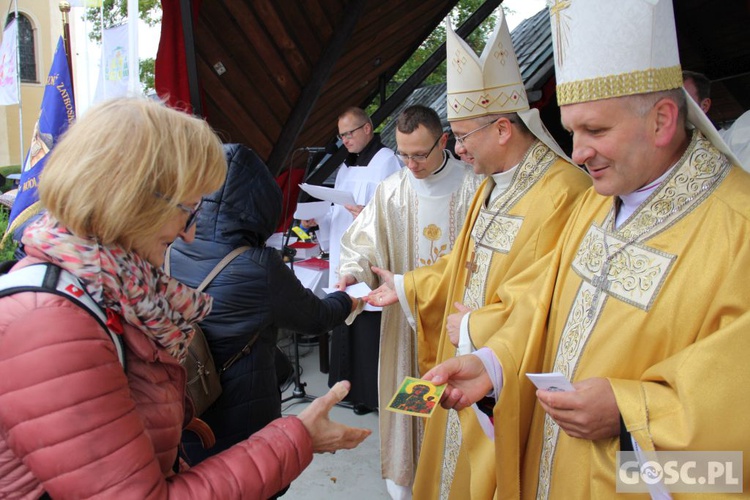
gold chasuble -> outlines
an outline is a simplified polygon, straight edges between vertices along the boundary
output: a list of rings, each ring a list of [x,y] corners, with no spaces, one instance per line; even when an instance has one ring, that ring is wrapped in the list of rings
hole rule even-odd
[[[750,176],[729,162],[701,133],[696,131],[685,154],[657,189],[616,229],[614,200],[589,191],[578,206],[553,257],[548,274],[539,278],[504,328],[488,342],[503,366],[504,384],[495,412],[498,495],[504,498],[611,498],[615,495],[617,438],[593,441],[568,437],[543,411],[525,374],[530,371],[561,372],[573,382],[598,376],[609,378],[624,424],[643,450],[750,451],[750,436],[746,422],[750,401],[744,390],[750,382],[747,354],[750,350],[750,190]],[[744,491],[750,489],[750,461],[746,456],[743,467]]]
[[[503,323],[507,309],[537,275],[528,271],[536,262],[548,260],[575,203],[591,183],[585,172],[563,160],[540,141],[535,141],[517,167],[509,187],[486,206],[494,185],[491,178],[485,181],[475,197],[465,223],[452,252],[434,265],[417,269],[404,275],[404,291],[417,327],[419,365],[421,373],[456,354],[456,349],[451,343],[445,328],[446,316],[455,312],[454,302],[461,302],[474,309],[469,318],[469,328],[472,344],[480,348]],[[493,441],[484,434],[472,409],[462,412],[460,427],[455,412],[438,408],[427,423],[413,494],[418,499],[452,498],[465,499],[468,491],[472,498],[491,498],[495,491]],[[519,274],[528,277],[505,297],[498,294],[498,289],[507,280]]]
[[[446,151],[444,167],[427,179],[417,180],[406,167],[379,184],[372,199],[341,238],[341,274],[352,274],[359,282],[364,282],[373,288],[378,286],[377,277],[370,270],[371,264],[399,273],[404,273],[422,265],[428,265],[449,252],[460,232],[472,199],[482,181],[467,164],[454,159]],[[387,411],[386,407],[405,376],[418,376],[415,334],[400,308],[396,305],[384,308],[381,319],[379,373],[379,430],[381,445],[382,476],[400,485],[410,487],[413,481],[420,448],[423,429],[422,419]]]

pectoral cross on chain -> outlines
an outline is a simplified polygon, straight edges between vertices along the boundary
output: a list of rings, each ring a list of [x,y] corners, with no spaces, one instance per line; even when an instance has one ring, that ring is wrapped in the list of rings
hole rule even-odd
[[[478,266],[476,263],[476,255],[474,250],[472,253],[471,260],[466,262],[465,267],[468,271],[465,283],[465,288],[468,288],[471,278],[474,272],[478,271]]]
[[[587,319],[592,320],[599,300],[602,292],[608,289],[609,283],[608,277],[610,266],[610,260],[605,260],[599,273],[599,274],[593,277],[591,282],[595,289],[593,297],[587,313]]]

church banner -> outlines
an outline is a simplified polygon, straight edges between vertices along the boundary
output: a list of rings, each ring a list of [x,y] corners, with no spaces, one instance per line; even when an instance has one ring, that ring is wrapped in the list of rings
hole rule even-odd
[[[58,41],[51,69],[47,78],[39,118],[35,125],[30,147],[23,165],[18,192],[12,208],[6,235],[11,234],[20,226],[41,211],[38,199],[38,183],[49,153],[61,136],[75,119],[75,107],[71,84],[71,78],[62,37]]]

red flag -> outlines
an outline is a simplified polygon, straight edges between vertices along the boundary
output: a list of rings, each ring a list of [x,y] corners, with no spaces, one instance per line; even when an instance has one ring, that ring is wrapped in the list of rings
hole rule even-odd
[[[190,96],[182,20],[180,5],[180,0],[162,0],[162,11],[161,34],[155,65],[155,89],[158,95],[165,100],[169,106],[178,109],[191,113],[192,109]],[[201,0],[194,0],[192,4],[194,26],[197,22]]]

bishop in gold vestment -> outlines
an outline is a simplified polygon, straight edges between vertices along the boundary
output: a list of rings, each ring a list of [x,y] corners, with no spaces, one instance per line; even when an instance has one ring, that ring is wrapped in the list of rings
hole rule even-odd
[[[520,465],[522,498],[610,498],[615,492],[617,438],[590,441],[567,436],[536,402],[535,390],[524,373],[560,371],[573,382],[594,377],[608,378],[626,428],[643,450],[750,450],[750,435],[744,422],[750,406],[740,390],[750,382],[747,353],[750,348],[750,287],[746,278],[750,263],[750,176],[730,162],[696,130],[686,153],[653,194],[620,226],[614,229],[615,201],[590,190],[572,217],[551,267],[556,271],[539,281],[529,302],[543,304],[551,296],[550,308],[538,307],[531,336],[495,337],[489,342],[503,366],[504,384],[495,413],[498,489],[501,498],[516,498],[519,493],[514,473]],[[750,487],[750,460],[744,460],[744,491]],[[537,345],[546,345],[546,355],[539,360]],[[521,422],[520,434],[514,429]],[[596,278],[606,276],[603,284]]]
[[[473,345],[481,347],[502,322],[507,307],[525,288],[533,277],[523,272],[537,262],[548,259],[577,199],[590,185],[590,180],[584,172],[559,157],[540,141],[536,141],[512,173],[513,177],[508,188],[487,205],[494,182],[491,177],[484,182],[473,202],[464,227],[451,254],[434,265],[417,269],[405,275],[403,280],[405,297],[416,323],[420,369],[423,373],[435,364],[456,355],[456,349],[446,333],[445,317],[455,311],[454,302],[461,302],[476,310],[470,314],[469,329]],[[493,443],[483,432],[472,412],[461,412],[461,432],[456,431],[457,417],[439,407],[427,423],[414,490],[415,498],[440,498],[442,493],[471,491],[476,498],[490,498],[495,490],[494,479]],[[530,278],[509,294],[500,297],[496,292],[506,280],[523,273]],[[469,270],[472,259],[476,264],[476,271]]]
[[[750,284],[746,277],[750,264],[750,175],[744,173],[705,115],[683,90],[672,1],[564,0],[550,6],[556,66],[557,94],[563,124],[573,137],[573,160],[588,167],[594,185],[575,209],[544,272],[516,302],[506,321],[475,355],[451,359],[424,376],[436,383],[448,383],[443,404],[467,414],[466,403],[482,399],[490,385],[501,392],[494,410],[497,498],[613,498],[616,494],[616,452],[630,445],[643,451],[750,451],[750,435],[743,424],[750,406],[742,390],[750,381],[746,355],[750,342]],[[559,371],[573,383],[574,391],[537,391],[526,374]],[[662,498],[668,485],[643,481],[649,492],[627,498],[647,498],[650,493]],[[743,460],[743,488],[750,488],[750,462]],[[502,286],[512,290],[518,286],[513,278]]]

